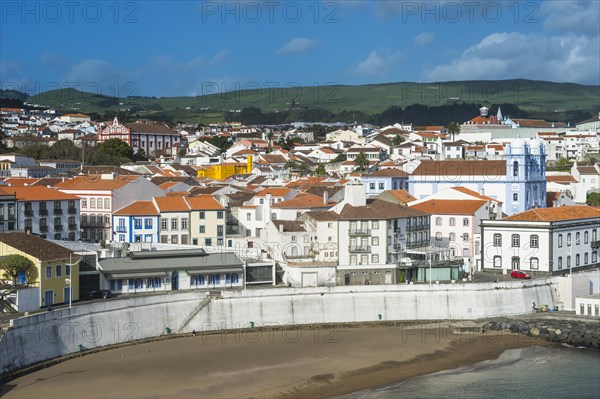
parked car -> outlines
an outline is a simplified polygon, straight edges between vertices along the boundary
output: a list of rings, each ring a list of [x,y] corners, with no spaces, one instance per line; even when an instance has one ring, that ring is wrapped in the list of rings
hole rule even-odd
[[[102,298],[103,299],[111,298],[113,293],[109,290],[100,289],[102,290],[97,290],[91,291],[86,293],[85,298],[88,299]]]
[[[513,270],[511,273],[511,277],[513,278],[522,279],[531,279],[531,275],[522,271],[517,270]]]

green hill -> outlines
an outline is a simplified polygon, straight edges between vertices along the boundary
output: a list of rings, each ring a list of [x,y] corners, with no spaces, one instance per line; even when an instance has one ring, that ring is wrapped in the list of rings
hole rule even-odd
[[[403,107],[413,104],[436,106],[454,103],[497,104],[504,103],[513,104],[530,113],[537,115],[564,115],[566,111],[581,111],[595,113],[600,110],[600,86],[525,80],[502,80],[498,81],[472,81],[429,83],[413,83],[407,82],[350,86],[308,86],[273,89],[269,88],[239,91],[195,97],[141,97],[119,98],[82,92],[72,89],[66,89],[50,91],[26,98],[29,103],[41,104],[64,111],[94,112],[101,114],[109,110],[132,110],[141,117],[147,116],[158,120],[162,115],[178,120],[194,122],[219,120],[227,111],[238,110],[251,106],[266,111],[277,111],[293,109],[318,108],[333,112],[348,111],[362,111],[369,114],[381,112],[393,105]]]

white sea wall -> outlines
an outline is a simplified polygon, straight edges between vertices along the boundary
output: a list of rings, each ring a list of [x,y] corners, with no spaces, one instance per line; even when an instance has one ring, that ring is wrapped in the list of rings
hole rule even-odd
[[[184,332],[242,328],[248,328],[253,322],[255,327],[303,324],[404,320],[464,320],[523,314],[532,312],[532,303],[553,305],[557,299],[553,296],[556,283],[550,279],[522,282],[510,282],[486,284],[436,284],[432,289],[427,285],[361,286],[335,287],[254,289],[243,291],[227,291],[204,307],[206,293],[201,291],[164,294],[100,302],[37,314],[14,320],[13,326],[0,339],[0,373],[7,373],[35,363],[86,349],[94,348],[163,335],[168,327],[174,333],[180,330]]]

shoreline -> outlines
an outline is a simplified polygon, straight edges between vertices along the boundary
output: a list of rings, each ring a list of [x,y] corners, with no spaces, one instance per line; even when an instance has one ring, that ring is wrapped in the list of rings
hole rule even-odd
[[[389,327],[366,327],[257,331],[202,335],[127,346],[81,356],[26,375],[9,382],[0,391],[0,395],[10,398],[86,398],[117,397],[246,398],[286,398],[331,397],[406,381],[416,377],[496,358],[505,350],[533,346],[555,346],[550,342],[505,332],[482,335],[471,332],[452,333],[445,322],[432,324]]]

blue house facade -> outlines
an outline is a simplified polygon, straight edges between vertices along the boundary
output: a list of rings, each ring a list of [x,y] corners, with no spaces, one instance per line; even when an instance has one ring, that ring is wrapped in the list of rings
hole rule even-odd
[[[526,140],[520,138],[513,141],[505,147],[505,155],[507,166],[505,208],[509,214],[519,213],[537,207],[546,207],[546,157],[545,148],[542,142],[538,139]]]
[[[155,243],[159,242],[160,232],[160,216],[152,201],[137,201],[114,213],[112,222],[113,230],[113,241],[133,243],[138,242],[148,242]]]

